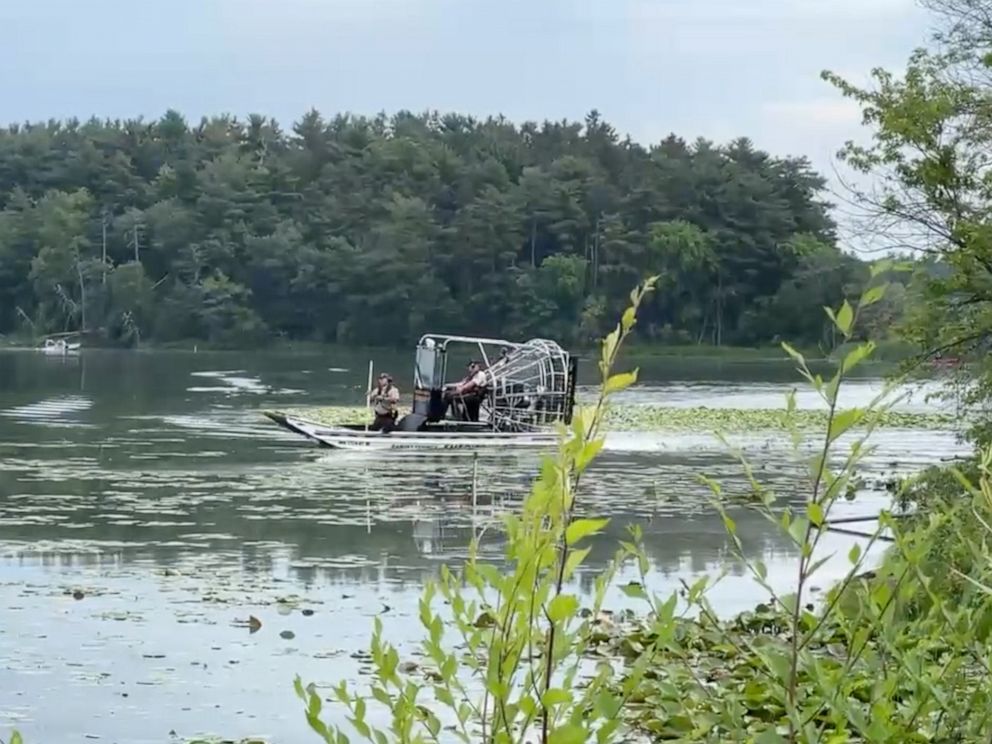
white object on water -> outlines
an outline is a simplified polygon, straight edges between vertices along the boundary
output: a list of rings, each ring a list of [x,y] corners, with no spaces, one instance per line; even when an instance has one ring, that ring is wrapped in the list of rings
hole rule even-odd
[[[62,339],[46,339],[45,343],[39,348],[43,353],[53,355],[64,355],[78,352],[81,347],[81,343],[70,343]]]

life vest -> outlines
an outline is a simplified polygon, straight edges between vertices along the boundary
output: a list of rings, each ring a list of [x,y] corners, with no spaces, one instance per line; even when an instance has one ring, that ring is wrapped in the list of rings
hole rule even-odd
[[[383,390],[378,390],[373,394],[376,398],[373,409],[376,415],[388,415],[395,412],[393,406],[394,404],[388,399],[391,392],[398,389],[391,383]]]

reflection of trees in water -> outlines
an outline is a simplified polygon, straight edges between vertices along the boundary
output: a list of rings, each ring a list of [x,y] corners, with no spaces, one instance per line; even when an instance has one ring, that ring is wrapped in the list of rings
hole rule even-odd
[[[667,515],[646,522],[636,518],[614,517],[601,538],[594,544],[586,565],[590,569],[600,568],[611,558],[620,540],[629,540],[628,526],[634,524],[641,526],[644,548],[652,571],[666,577],[709,572],[725,564],[732,575],[742,573],[744,568],[736,564],[721,518],[711,513],[690,516]],[[736,509],[732,512],[745,553],[770,563],[777,559],[791,559],[795,554],[791,541],[759,514],[750,509]],[[592,590],[595,570],[581,573],[578,579],[585,590]]]
[[[140,570],[146,561],[209,584],[233,572],[244,575],[246,581],[267,582],[270,577],[287,577],[307,589],[317,586],[368,586],[387,593],[420,586],[426,577],[433,576],[442,561],[457,567],[464,558],[473,527],[438,507],[415,523],[383,523],[374,525],[371,533],[362,532],[365,539],[348,538],[356,532],[355,528],[315,526],[296,531],[294,544],[270,540],[232,544],[223,548],[207,545],[178,546],[152,543],[97,553],[79,552],[45,552],[31,548],[14,562],[57,570],[86,567]],[[620,540],[627,538],[626,524],[642,524],[646,551],[653,571],[664,576],[711,571],[731,558],[720,519],[703,515],[690,517],[663,516],[646,523],[636,518],[615,516],[602,537],[594,542],[584,571],[577,578],[582,589],[591,591],[595,573],[612,558]],[[746,551],[771,563],[775,556],[791,556],[788,544],[761,516],[747,510],[734,514]],[[503,545],[499,531],[489,530],[483,536],[483,553],[493,562],[501,562]],[[425,540],[431,541],[431,549],[420,552]],[[333,552],[326,550],[329,544],[336,546]]]
[[[164,567],[189,562],[196,556],[236,566],[248,573],[273,573],[282,560],[295,577],[322,575],[323,580],[378,581],[383,566],[388,579],[404,581],[412,574],[436,569],[439,560],[460,562],[473,534],[482,536],[484,553],[500,561],[502,546],[498,518],[502,510],[516,507],[532,479],[518,458],[480,461],[477,503],[472,507],[471,458],[437,458],[370,463],[328,459],[278,471],[219,473],[211,480],[202,471],[183,484],[189,474],[151,473],[134,484],[128,474],[94,467],[89,478],[69,477],[54,486],[51,481],[18,481],[18,474],[0,471],[0,482],[10,494],[16,483],[22,497],[7,501],[0,527],[0,541],[20,543],[21,551],[30,553],[47,540],[59,543],[58,552],[41,565],[67,565],[60,554],[69,551],[74,562],[104,564],[89,550],[102,550],[126,560],[149,560]],[[629,523],[642,524],[647,553],[655,569],[663,572],[685,567],[700,571],[725,555],[726,540],[720,520],[710,513],[705,488],[695,480],[695,472],[731,471],[729,459],[709,455],[688,463],[685,455],[654,454],[624,458],[611,456],[588,475],[583,491],[590,512],[613,517],[606,534],[593,543],[588,565],[597,569],[610,560]],[[786,550],[787,545],[774,528],[757,515],[743,510],[738,516],[738,531],[749,552],[765,556]],[[787,471],[775,471],[780,485],[792,481]]]
[[[532,452],[482,457],[476,465],[471,456],[325,453],[303,447],[279,451],[270,465],[261,451],[254,465],[246,465],[240,454],[242,446],[260,449],[257,441],[237,445],[235,463],[224,457],[145,463],[130,456],[163,449],[157,445],[62,452],[60,460],[47,460],[48,454],[28,451],[23,461],[0,470],[4,509],[0,516],[0,554],[13,552],[48,567],[146,561],[162,566],[218,564],[252,575],[284,574],[305,582],[419,582],[422,575],[435,571],[440,561],[460,563],[473,535],[481,538],[484,555],[497,562],[503,558],[499,514],[517,507],[530,486],[540,460]],[[611,559],[629,524],[643,525],[646,552],[655,571],[705,570],[726,557],[727,543],[720,520],[713,515],[698,473],[721,479],[730,494],[747,491],[739,467],[728,455],[711,452],[604,453],[584,480],[582,502],[588,512],[613,518],[606,534],[593,543],[587,566],[595,570]],[[758,515],[741,511],[737,528],[748,552],[768,557],[788,550],[787,542]],[[795,467],[772,450],[756,453],[760,479],[786,494],[796,489]],[[472,473],[477,468],[476,499],[473,504]],[[287,463],[286,452],[299,453]]]
[[[458,566],[473,535],[479,537],[486,560],[502,561],[504,545],[498,515],[519,505],[539,467],[535,453],[497,454],[479,459],[478,500],[472,505],[472,457],[447,454],[329,453],[280,436],[256,409],[308,403],[359,403],[368,363],[364,355],[132,354],[86,353],[85,380],[78,366],[54,364],[40,355],[0,356],[1,409],[82,392],[94,405],[75,417],[97,428],[73,429],[24,424],[0,417],[0,567],[21,566],[57,573],[92,567],[103,577],[200,591],[203,587],[232,588],[245,596],[278,596],[323,587],[360,597],[415,590],[444,562]],[[712,571],[730,556],[722,525],[707,504],[707,489],[696,480],[701,473],[720,480],[732,496],[747,493],[739,466],[713,441],[695,450],[672,437],[680,451],[624,452],[605,450],[584,481],[581,503],[588,513],[613,518],[605,534],[595,541],[580,583],[589,590],[595,572],[611,559],[629,524],[641,524],[653,575],[665,576]],[[798,497],[797,468],[784,457],[774,434],[751,451],[759,479],[787,499]],[[734,515],[746,550],[767,560],[793,556],[789,543],[758,515],[743,510]],[[298,395],[189,391],[227,385],[222,377],[193,375],[194,371],[249,370],[243,374],[264,386],[303,389]],[[642,366],[641,379],[694,378],[665,360],[655,376]],[[735,377],[738,372],[707,360],[702,371],[716,379]],[[328,366],[351,368],[350,374],[328,373]],[[377,358],[393,371],[404,366]],[[26,575],[11,569],[4,578]],[[793,380],[791,365],[781,368]]]

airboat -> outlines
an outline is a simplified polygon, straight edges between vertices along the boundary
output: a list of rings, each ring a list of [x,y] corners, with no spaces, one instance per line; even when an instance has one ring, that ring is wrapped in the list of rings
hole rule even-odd
[[[552,340],[534,339],[522,343],[503,340],[462,336],[427,334],[416,345],[413,381],[413,400],[411,409],[397,420],[395,428],[388,432],[370,430],[367,424],[328,425],[284,412],[265,412],[268,417],[283,428],[332,448],[358,450],[404,449],[480,450],[508,447],[540,448],[555,445],[557,424],[570,424],[575,403],[577,359]],[[470,359],[479,360],[487,381],[479,396],[471,402],[451,393],[454,380],[449,378],[449,371],[459,369]]]
[[[69,335],[55,335],[45,339],[44,344],[37,348],[43,353],[50,355],[65,355],[78,353],[81,347],[81,343],[69,341]]]

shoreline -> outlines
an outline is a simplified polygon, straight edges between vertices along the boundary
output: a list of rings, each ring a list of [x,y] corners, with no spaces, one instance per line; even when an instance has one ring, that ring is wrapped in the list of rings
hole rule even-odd
[[[306,356],[320,355],[340,351],[351,353],[394,354],[409,351],[409,346],[364,346],[327,342],[274,340],[264,344],[237,346],[230,346],[192,339],[169,342],[150,342],[132,347],[108,345],[85,345],[81,351],[152,353],[164,352],[181,353],[241,354],[259,352]],[[656,360],[675,359],[687,361],[708,361],[716,363],[768,363],[791,362],[787,354],[778,346],[736,346],[641,344],[633,344],[621,354],[624,360]],[[874,366],[888,366],[913,357],[899,342],[879,342],[878,351],[890,350],[865,363]],[[819,349],[800,349],[807,361],[816,364],[836,362],[843,349],[839,348],[826,355]],[[38,343],[22,339],[0,338],[0,351],[38,351]],[[598,348],[576,344],[573,348],[576,357],[592,359],[598,352]]]

